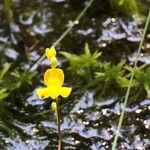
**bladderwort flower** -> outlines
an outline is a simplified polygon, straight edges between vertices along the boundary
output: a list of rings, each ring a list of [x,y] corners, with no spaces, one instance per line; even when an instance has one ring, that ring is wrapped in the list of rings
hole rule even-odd
[[[47,70],[46,71],[44,75],[44,82],[46,86],[47,87],[37,89],[37,94],[39,97],[44,99],[49,97],[53,99],[57,99],[60,96],[64,97],[64,98],[69,96],[69,93],[70,95],[72,89],[69,87],[63,87],[64,81],[64,73],[62,69],[58,68],[56,68],[57,64],[56,53],[56,51],[54,47],[50,47],[52,48],[48,48],[45,50],[45,54],[50,62],[51,62],[52,68]]]
[[[57,99],[60,94],[63,97],[68,97],[71,91],[71,88],[69,87],[64,87],[62,86],[64,82],[64,74],[62,69],[56,68],[51,68],[53,69],[49,69],[45,72],[44,77],[44,82],[47,87],[43,88],[41,88],[37,89],[37,93],[40,98],[46,98],[51,97],[53,99]]]
[[[58,150],[61,150],[61,137],[60,122],[59,105],[58,101],[59,101],[58,97],[60,96],[64,97],[68,97],[71,92],[72,89],[69,87],[65,87],[63,86],[64,82],[64,73],[62,69],[58,68],[55,67],[57,67],[57,63],[56,52],[55,48],[53,46],[50,48],[46,48],[45,53],[45,54],[47,58],[51,63],[51,69],[47,69],[45,73],[44,74],[44,82],[46,86],[47,87],[40,88],[36,90],[38,97],[45,99],[50,97],[52,99],[57,100],[54,102],[52,102],[51,107],[52,110],[54,110],[56,115],[58,128],[58,136],[59,134],[58,143]]]

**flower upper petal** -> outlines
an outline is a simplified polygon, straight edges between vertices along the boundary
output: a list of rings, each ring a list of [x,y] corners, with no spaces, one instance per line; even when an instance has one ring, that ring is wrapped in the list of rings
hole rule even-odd
[[[61,87],[59,93],[60,91],[60,95],[63,97],[68,97],[70,94],[72,90],[72,88],[68,87]]]
[[[64,74],[62,69],[56,68],[51,68],[53,69],[49,69],[45,72],[44,77],[44,82],[48,87],[51,86],[62,86],[64,82]]]

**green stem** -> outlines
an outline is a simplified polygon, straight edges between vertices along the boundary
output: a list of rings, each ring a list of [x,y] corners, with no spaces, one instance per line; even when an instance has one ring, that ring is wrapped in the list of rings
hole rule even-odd
[[[149,24],[150,18],[150,9],[148,15],[147,20],[145,26],[143,36],[142,34],[142,39],[139,46],[137,54],[137,57],[134,64],[133,71],[132,71],[130,79],[128,88],[125,96],[125,100],[124,101],[122,110],[118,125],[114,140],[112,145],[112,149],[110,150],[116,150],[117,141],[119,136],[119,134],[122,124],[124,116],[125,110],[127,104],[127,100],[128,102],[131,87],[134,75],[136,66],[137,66],[139,56],[140,56],[141,49],[143,44],[147,29]]]
[[[61,141],[62,143],[61,135],[60,122],[60,116],[59,105],[59,101],[57,98],[56,103],[56,116],[57,120],[58,134],[58,150],[61,150]]]
[[[56,40],[52,46],[56,47],[66,36],[72,29],[74,26],[78,24],[80,20],[87,10],[91,5],[92,4],[94,0],[89,0],[89,2],[87,4],[75,19],[69,27],[70,28],[67,28],[61,36]],[[45,57],[45,53],[30,69],[31,71],[35,70],[38,66],[43,60]]]

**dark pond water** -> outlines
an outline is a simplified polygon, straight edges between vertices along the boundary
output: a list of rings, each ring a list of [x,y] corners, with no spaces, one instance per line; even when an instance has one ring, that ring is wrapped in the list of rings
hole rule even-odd
[[[45,48],[51,46],[55,41],[64,31],[78,14],[85,5],[83,0],[51,0],[47,1],[37,0],[33,1],[25,0],[14,0],[12,9],[13,17],[13,21],[9,24],[4,16],[2,2],[0,2],[0,42],[1,48],[0,52],[1,58],[1,64],[5,61],[13,63],[13,68],[27,68],[36,62],[39,57],[43,54]],[[80,89],[85,85],[81,85],[68,73],[66,76],[66,82],[73,87],[73,91],[70,97],[66,100],[61,100],[61,127],[63,138],[63,150],[105,150],[110,149],[117,126],[118,120],[120,115],[124,97],[116,90],[112,95],[109,90],[107,98],[102,98],[93,88],[80,93]],[[35,77],[31,86],[14,92],[11,96],[0,102],[0,150],[52,150],[56,149],[57,141],[57,130],[56,119],[52,110],[48,111],[52,101],[43,101],[38,98],[35,93],[35,89],[42,84],[42,78],[44,71],[48,64],[45,59],[37,70],[39,76]],[[85,42],[89,43],[91,50],[97,49],[102,52],[102,59],[116,63],[123,58],[132,64],[135,58],[134,52],[137,50],[143,29],[143,26],[138,24],[133,18],[119,17],[117,11],[111,9],[107,2],[98,0],[92,6],[78,24],[71,32],[57,47],[58,51],[63,50],[77,54],[81,54]],[[132,100],[128,105],[122,127],[117,149],[122,150],[150,150],[150,101],[145,95],[136,100]],[[150,34],[147,34],[146,40],[140,60],[141,62],[150,63],[150,57],[147,51],[150,38]],[[58,56],[60,66],[65,69],[66,64],[64,58]],[[148,0],[146,4],[150,4]]]

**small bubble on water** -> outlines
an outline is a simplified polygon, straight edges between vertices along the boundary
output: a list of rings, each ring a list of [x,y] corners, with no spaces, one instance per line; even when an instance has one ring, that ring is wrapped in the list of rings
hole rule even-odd
[[[137,140],[140,141],[141,140],[140,137],[137,137]]]
[[[83,112],[82,108],[81,110],[77,111],[78,114],[82,114]]]
[[[79,144],[80,142],[81,141],[75,140],[75,144]]]
[[[102,144],[103,146],[106,145],[106,142],[103,142]]]
[[[28,106],[28,102],[27,104],[26,102],[24,106],[27,107]]]
[[[79,24],[79,22],[80,21],[76,20],[74,22],[75,25]]]
[[[28,144],[29,142],[29,140],[24,141]]]
[[[125,147],[124,143],[123,145],[122,143],[121,148],[124,149]]]
[[[107,128],[107,131],[111,131],[111,129],[109,128]]]
[[[37,128],[33,128],[33,132],[36,133],[39,131]]]
[[[142,53],[140,53],[141,58],[143,56],[145,55]]]
[[[108,114],[107,113],[107,110],[109,109],[102,109],[103,116],[104,115]]]
[[[5,140],[6,145],[8,143],[10,142],[7,140]]]
[[[145,126],[146,129],[150,129],[150,127],[147,123]]]
[[[142,111],[142,109],[138,109],[134,112],[139,113],[143,112]]]
[[[115,18],[111,18],[111,21],[114,22],[117,20]]]
[[[89,122],[87,121],[83,121],[84,126],[85,125],[89,125]]]
[[[106,43],[102,43],[98,45],[101,47],[106,47],[108,45]]]
[[[147,120],[144,120],[144,124],[147,124]]]
[[[98,123],[94,124],[95,127],[99,126],[98,125]]]
[[[110,147],[108,145],[104,148],[108,149]]]

